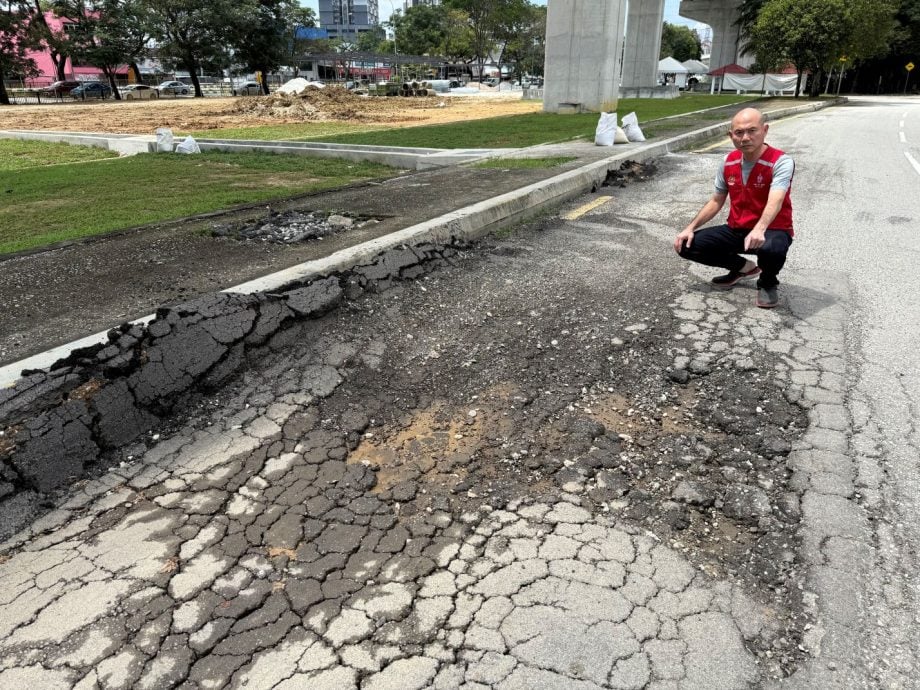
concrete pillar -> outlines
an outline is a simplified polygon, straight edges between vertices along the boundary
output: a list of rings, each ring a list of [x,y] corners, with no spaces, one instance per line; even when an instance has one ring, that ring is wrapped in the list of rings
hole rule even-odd
[[[738,0],[681,0],[679,11],[681,16],[708,24],[712,29],[712,48],[709,63],[711,70],[734,62],[747,67],[754,62],[753,56],[740,56],[739,35],[739,27],[734,24],[738,19]]]
[[[620,59],[625,21],[626,0],[548,0],[545,54],[544,110],[548,112],[615,111],[619,90]]]
[[[622,84],[623,88],[640,87],[653,87],[657,85],[657,67],[661,42],[665,0],[629,0],[622,74]]]

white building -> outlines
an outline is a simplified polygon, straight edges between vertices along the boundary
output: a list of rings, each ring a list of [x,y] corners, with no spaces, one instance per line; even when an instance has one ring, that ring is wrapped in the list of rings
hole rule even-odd
[[[359,33],[369,31],[376,27],[379,23],[378,0],[318,0],[320,26],[328,31],[330,38],[343,38],[354,40]]]

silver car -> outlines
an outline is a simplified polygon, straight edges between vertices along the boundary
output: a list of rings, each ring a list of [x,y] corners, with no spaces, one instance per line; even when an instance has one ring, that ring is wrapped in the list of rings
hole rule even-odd
[[[128,100],[155,100],[159,97],[159,93],[156,88],[142,84],[132,84],[118,89],[123,99]]]
[[[174,80],[161,82],[163,83],[156,87],[159,95],[187,95],[190,93],[188,85],[180,81]]]
[[[236,86],[231,92],[233,96],[244,95],[262,95],[262,87],[258,82],[252,81],[246,81]]]

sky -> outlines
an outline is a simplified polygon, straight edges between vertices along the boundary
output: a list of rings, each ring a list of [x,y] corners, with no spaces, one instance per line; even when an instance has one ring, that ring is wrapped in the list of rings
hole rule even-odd
[[[670,23],[675,24],[684,24],[692,27],[696,25],[696,22],[682,18],[678,14],[678,8],[681,0],[666,0],[665,7],[664,19]],[[398,9],[402,7],[402,0],[378,0],[379,21],[383,22],[388,20],[391,13],[394,9]],[[300,4],[305,7],[312,7],[318,13],[318,0],[300,0]],[[534,4],[541,5],[546,5],[546,0],[531,0]]]

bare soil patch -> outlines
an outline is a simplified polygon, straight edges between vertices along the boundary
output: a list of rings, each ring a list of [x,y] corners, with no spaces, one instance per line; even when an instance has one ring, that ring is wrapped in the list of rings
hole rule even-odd
[[[2,108],[3,128],[66,131],[101,131],[114,133],[151,134],[158,127],[169,127],[181,131],[200,130],[320,121],[335,121],[404,126],[435,124],[537,112],[543,107],[539,101],[524,101],[517,97],[494,96],[373,97],[358,96],[339,88],[313,89],[303,98],[275,94],[265,97],[213,98],[182,98],[140,102],[65,103],[30,106],[11,106]]]

